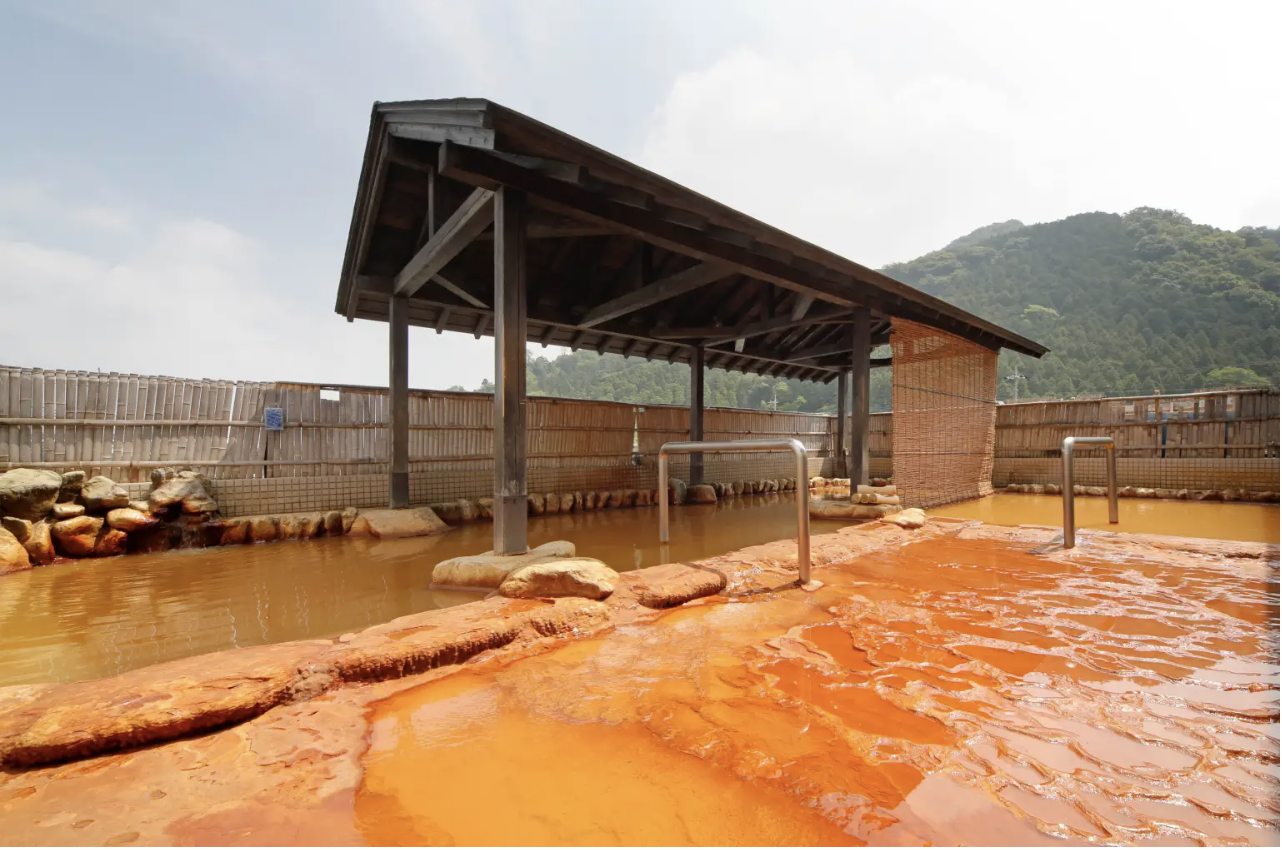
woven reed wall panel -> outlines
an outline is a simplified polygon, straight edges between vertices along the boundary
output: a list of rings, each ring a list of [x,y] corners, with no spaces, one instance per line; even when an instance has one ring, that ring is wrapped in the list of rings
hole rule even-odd
[[[893,320],[891,338],[893,364],[893,465],[895,482],[902,502],[908,506],[926,508],[990,494],[995,430],[996,388],[996,353],[942,331],[907,321]]]

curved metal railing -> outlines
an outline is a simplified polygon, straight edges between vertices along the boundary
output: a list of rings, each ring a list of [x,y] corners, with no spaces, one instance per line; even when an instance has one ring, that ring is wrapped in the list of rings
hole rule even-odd
[[[1070,437],[1065,438],[1062,445],[1063,548],[1070,549],[1075,547],[1075,515],[1073,473],[1074,446],[1080,444],[1101,444],[1106,446],[1107,454],[1107,482],[1109,505],[1109,520],[1111,524],[1119,523],[1115,445],[1112,437]]]
[[[668,457],[673,454],[759,452],[780,451],[790,451],[795,455],[797,472],[796,479],[798,538],[798,562],[800,583],[805,584],[811,581],[808,467],[805,447],[797,439],[775,439],[769,440],[671,442],[663,445],[659,450],[658,461],[660,524],[660,544],[668,544],[669,538]]]

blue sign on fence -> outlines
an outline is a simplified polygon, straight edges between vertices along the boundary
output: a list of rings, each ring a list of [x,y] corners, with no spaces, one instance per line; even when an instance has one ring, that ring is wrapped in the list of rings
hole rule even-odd
[[[264,425],[266,430],[283,430],[284,426],[284,422],[283,409],[278,407],[269,407],[264,409]]]

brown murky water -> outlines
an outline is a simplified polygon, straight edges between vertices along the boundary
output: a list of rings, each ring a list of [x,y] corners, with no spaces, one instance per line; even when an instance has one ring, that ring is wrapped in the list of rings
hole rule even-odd
[[[432,567],[443,559],[487,551],[492,545],[492,525],[474,522],[438,537],[380,541],[346,538],[275,543],[68,562],[0,577],[0,685],[97,678],[167,660],[236,647],[339,635],[415,612],[476,600],[476,594],[428,589]],[[659,552],[657,507],[530,518],[531,545],[557,539],[572,540],[580,554],[601,559],[620,571],[676,560],[693,560],[796,534],[794,502],[788,497],[768,495],[672,510],[671,548],[666,558]],[[840,523],[813,523],[815,533],[838,527]]]
[[[1080,496],[1074,501],[1077,528],[1255,542],[1278,543],[1280,513],[1277,505],[1180,501],[1128,498],[1119,500],[1119,525],[1111,525],[1108,521],[1107,498]],[[1012,526],[1024,524],[1061,527],[1063,522],[1063,497],[1000,493],[992,496],[931,509],[928,514],[981,520],[987,523]]]
[[[947,537],[902,547],[815,572],[824,588],[694,606],[502,667],[479,668],[393,697],[377,708],[355,814],[370,843],[545,844],[1040,844],[1044,843],[1278,844],[1278,592],[1276,563],[1189,558],[1177,568],[1155,563],[1076,556],[1066,564],[1032,555],[1014,544]]]

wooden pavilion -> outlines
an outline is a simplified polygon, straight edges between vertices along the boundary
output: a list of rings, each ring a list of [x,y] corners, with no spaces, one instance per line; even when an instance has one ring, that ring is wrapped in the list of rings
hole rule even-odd
[[[850,405],[851,479],[866,483],[869,369],[890,362],[871,360],[871,348],[889,341],[890,320],[899,318],[930,326],[995,351],[1003,347],[1039,357],[1046,348],[912,287],[790,235],[515,111],[483,99],[442,99],[374,104],[336,303],[343,316],[389,322],[391,425],[390,506],[405,507],[409,501],[408,325],[495,337],[494,550],[502,555],[526,549],[525,422],[526,342],[691,364],[690,439],[702,440],[704,368],[711,367],[839,384],[839,451],[845,455],[846,406]],[[702,480],[702,459],[693,456],[690,469],[692,484]]]

